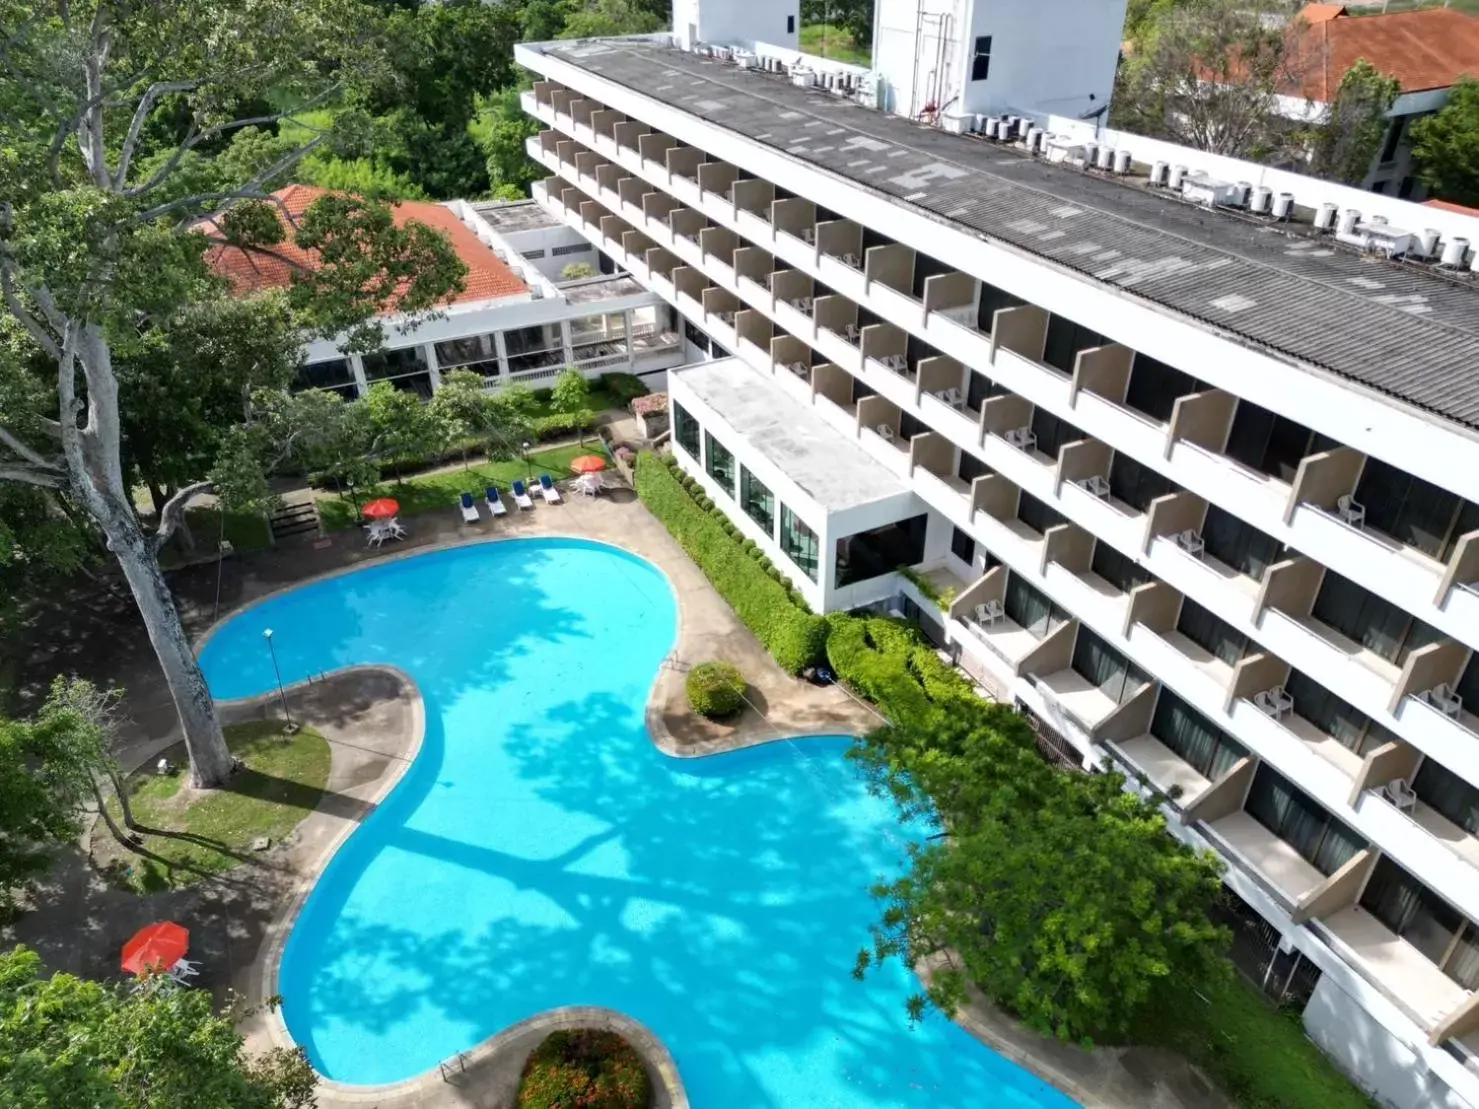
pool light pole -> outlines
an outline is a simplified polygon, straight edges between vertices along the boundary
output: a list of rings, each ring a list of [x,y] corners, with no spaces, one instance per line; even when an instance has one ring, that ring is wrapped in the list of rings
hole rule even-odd
[[[284,721],[283,731],[285,735],[293,735],[297,730],[297,726],[291,718],[274,646],[272,629],[268,628],[263,630],[263,635],[268,645],[280,698]]]

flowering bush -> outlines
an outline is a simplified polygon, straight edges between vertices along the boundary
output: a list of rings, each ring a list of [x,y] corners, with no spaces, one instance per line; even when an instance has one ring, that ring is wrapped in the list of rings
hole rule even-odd
[[[654,1098],[651,1083],[639,1054],[618,1034],[607,1031],[580,1029],[553,1032],[535,1049],[524,1066],[517,1101],[517,1109],[649,1109]]]

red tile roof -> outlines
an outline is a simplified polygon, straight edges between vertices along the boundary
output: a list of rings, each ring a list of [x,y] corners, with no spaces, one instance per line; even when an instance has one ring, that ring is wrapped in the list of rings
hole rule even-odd
[[[393,207],[394,220],[399,227],[414,221],[442,231],[468,269],[464,290],[450,298],[448,303],[463,303],[513,295],[527,291],[527,286],[449,209],[436,203],[405,201]],[[215,246],[207,254],[208,263],[240,293],[289,285],[294,270],[314,266],[314,256],[286,240],[267,255],[229,246]],[[277,191],[279,219],[297,218],[328,190],[307,185],[290,185]]]
[[[1313,25],[1346,15],[1345,5],[1329,3],[1308,3],[1300,12],[1298,17],[1308,24]]]
[[[1479,208],[1470,207],[1456,203],[1439,199],[1429,199],[1423,203],[1430,207],[1469,216],[1479,216]]]
[[[1358,60],[1365,59],[1384,74],[1397,78],[1403,93],[1448,88],[1463,74],[1479,77],[1479,19],[1449,8],[1442,8],[1354,17],[1341,12],[1331,15],[1326,10],[1337,5],[1311,4],[1303,12],[1301,87],[1288,89],[1288,93],[1328,104],[1333,99],[1344,75]]]

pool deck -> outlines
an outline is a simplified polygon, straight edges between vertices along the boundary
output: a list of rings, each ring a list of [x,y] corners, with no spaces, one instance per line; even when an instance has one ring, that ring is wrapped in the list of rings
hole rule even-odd
[[[88,867],[84,851],[61,858],[34,910],[0,932],[0,942],[27,942],[54,968],[98,978],[116,974],[116,952],[124,937],[151,919],[180,919],[192,929],[192,956],[205,964],[202,985],[258,1008],[271,992],[278,957],[293,915],[335,848],[392,788],[420,745],[421,701],[409,679],[392,670],[363,667],[288,692],[295,715],[320,729],[332,745],[333,761],[324,800],[291,836],[222,877],[186,889],[141,897],[106,886]],[[448,545],[497,538],[569,535],[611,542],[648,559],[668,574],[679,600],[680,630],[674,654],[654,686],[647,719],[656,744],[674,756],[698,756],[787,736],[852,733],[874,726],[877,716],[839,688],[816,688],[783,674],[660,524],[625,490],[593,500],[573,498],[470,528],[451,510],[411,518],[407,542],[367,551],[357,531],[294,542],[224,563],[182,571],[171,577],[187,627],[198,636],[222,617],[273,592],[374,561]],[[1083,1051],[1033,1034],[979,1000],[961,1015],[961,1024],[984,1042],[1094,1109],[1224,1109],[1228,1105],[1197,1073],[1169,1053],[1141,1048]],[[322,1109],[375,1106],[384,1109],[493,1109],[511,1105],[522,1063],[544,1032],[573,1023],[602,1023],[625,1033],[641,1048],[660,1089],[660,1109],[684,1109],[688,1104],[670,1056],[646,1030],[616,1013],[562,1009],[515,1026],[468,1054],[462,1068],[371,1091],[324,1084],[318,1095]],[[73,610],[35,654],[50,672],[65,669],[127,687],[131,727],[119,756],[127,768],[145,764],[178,742],[172,712],[131,607],[104,589],[84,611]],[[735,722],[720,726],[696,717],[687,708],[682,679],[687,665],[712,658],[730,660],[749,678],[751,707]],[[281,1020],[259,1011],[242,1022],[251,1048],[277,1043]],[[273,716],[277,700],[269,696],[222,707],[227,721]]]

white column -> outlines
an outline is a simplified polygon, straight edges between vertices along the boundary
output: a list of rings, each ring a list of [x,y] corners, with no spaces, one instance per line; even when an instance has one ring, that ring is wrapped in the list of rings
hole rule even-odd
[[[504,333],[500,331],[492,334],[493,346],[493,353],[499,363],[499,371],[498,375],[500,386],[508,383],[510,376],[510,370]]]
[[[434,394],[441,387],[441,380],[439,364],[435,349],[435,343],[423,343],[421,349],[429,371],[431,389]]]
[[[348,358],[357,390],[357,395],[362,396],[368,391],[368,383],[365,375],[362,357],[358,354],[350,354]]]

